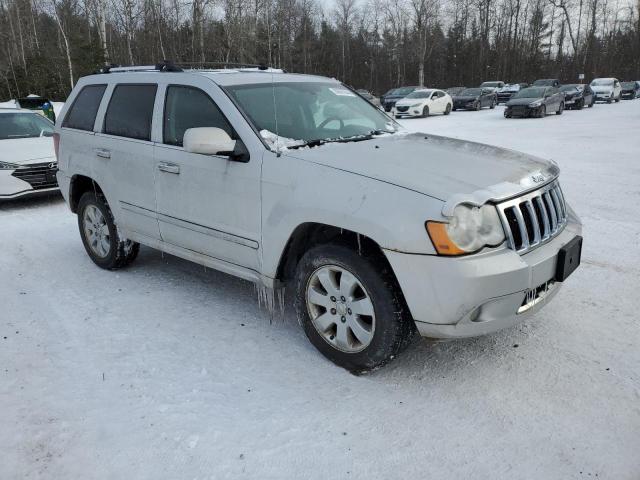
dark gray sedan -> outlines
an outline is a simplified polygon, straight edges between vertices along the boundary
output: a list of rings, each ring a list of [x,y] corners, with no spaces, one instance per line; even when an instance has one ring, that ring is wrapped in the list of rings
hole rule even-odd
[[[506,104],[504,115],[506,118],[519,117],[534,117],[541,118],[550,113],[554,112],[559,115],[563,112],[565,107],[564,100],[564,94],[554,87],[531,87],[521,90],[516,94]]]
[[[478,110],[484,107],[495,108],[497,101],[497,96],[494,90],[483,88],[468,88],[453,96],[453,110],[459,109]]]

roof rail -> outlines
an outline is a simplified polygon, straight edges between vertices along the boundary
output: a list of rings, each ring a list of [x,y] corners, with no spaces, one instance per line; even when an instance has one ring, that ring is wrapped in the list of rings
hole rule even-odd
[[[182,69],[169,60],[164,60],[154,65],[138,66],[122,66],[115,64],[106,65],[93,73],[97,74],[115,73],[128,72],[147,72],[151,71],[170,72],[182,72]]]
[[[267,70],[270,68],[264,63],[256,64],[241,62],[181,62],[177,65],[193,68],[195,69],[200,68],[218,67],[229,68],[256,68],[259,70]]]

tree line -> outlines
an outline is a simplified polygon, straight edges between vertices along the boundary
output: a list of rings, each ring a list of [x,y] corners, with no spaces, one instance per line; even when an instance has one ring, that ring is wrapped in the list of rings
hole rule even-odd
[[[37,93],[55,100],[64,100],[79,77],[107,64],[146,65],[165,59],[200,66],[206,62],[264,64],[294,72],[318,74],[336,78],[347,84],[379,94],[400,85],[453,86],[475,86],[485,79],[527,83],[537,78],[556,78],[573,83],[582,72],[588,81],[596,76],[615,76],[621,79],[640,79],[640,0],[335,0],[331,5],[309,0],[0,0],[0,100]]]

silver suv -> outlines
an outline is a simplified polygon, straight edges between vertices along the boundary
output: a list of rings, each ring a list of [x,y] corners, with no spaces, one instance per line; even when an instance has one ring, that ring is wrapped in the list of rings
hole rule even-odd
[[[351,371],[363,371],[385,364],[403,349],[417,330],[422,336],[441,339],[481,335],[516,324],[534,313],[552,297],[581,260],[581,224],[565,200],[558,181],[559,168],[554,163],[504,149],[432,135],[406,133],[394,120],[334,79],[256,69],[183,71],[165,66],[114,70],[81,78],[58,119],[55,132],[59,146],[59,185],[72,211],[77,214],[80,234],[88,255],[100,268],[117,269],[133,261],[141,244],[253,281],[272,305],[273,293],[291,285],[299,320],[311,342],[328,358]]]

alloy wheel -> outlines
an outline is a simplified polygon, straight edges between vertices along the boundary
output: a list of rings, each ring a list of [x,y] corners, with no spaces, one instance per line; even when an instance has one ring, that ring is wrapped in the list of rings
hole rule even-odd
[[[356,353],[365,349],[372,341],[375,330],[375,316],[374,307],[370,296],[358,278],[343,267],[332,265],[326,265],[315,270],[308,280],[306,290],[306,299],[307,309],[313,326],[326,342],[335,348],[346,353]]]
[[[106,257],[109,253],[111,245],[111,238],[106,219],[100,210],[95,205],[88,205],[85,209],[83,215],[83,228],[85,237],[90,248],[94,254],[101,258]]]

